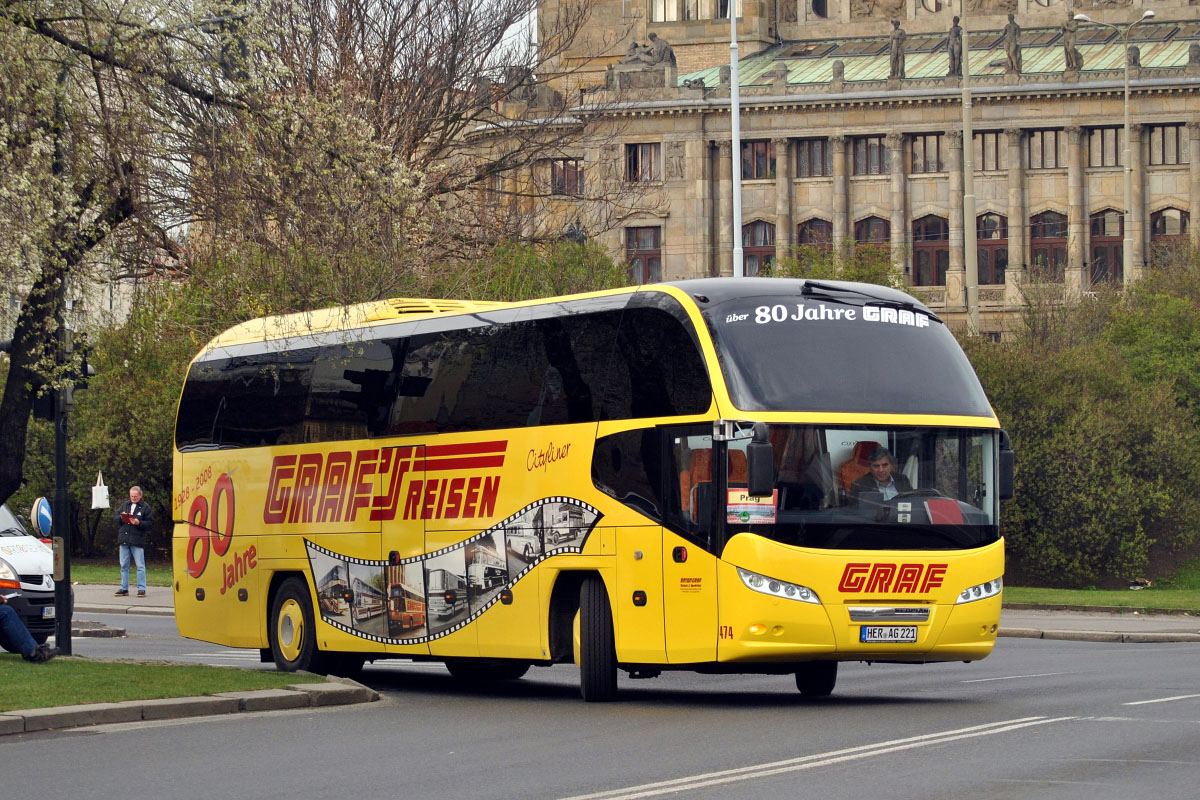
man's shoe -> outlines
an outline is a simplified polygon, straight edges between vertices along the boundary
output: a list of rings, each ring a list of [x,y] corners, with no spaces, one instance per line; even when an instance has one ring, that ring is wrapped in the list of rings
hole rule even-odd
[[[44,663],[52,659],[59,654],[59,649],[55,647],[51,647],[46,644],[39,644],[28,657],[27,660],[33,663]]]
[[[122,597],[128,595],[129,593],[127,589],[118,589],[114,594],[114,596]]]
[[[137,597],[142,598],[146,597],[146,591],[144,590],[138,590],[137,593]]]

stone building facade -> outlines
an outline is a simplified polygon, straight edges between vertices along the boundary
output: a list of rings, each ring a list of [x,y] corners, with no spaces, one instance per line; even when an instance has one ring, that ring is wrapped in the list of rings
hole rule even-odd
[[[1190,0],[1092,0],[1086,8],[1054,0],[965,0],[966,9],[937,0],[742,0],[739,27],[740,148],[744,270],[748,274],[800,243],[843,248],[870,241],[888,246],[893,262],[937,309],[952,319],[966,314],[963,193],[973,183],[979,265],[981,329],[998,333],[1007,312],[1020,307],[1025,281],[1054,281],[1084,292],[1100,282],[1122,282],[1125,215],[1123,149],[1126,69],[1130,88],[1132,204],[1129,213],[1134,272],[1143,270],[1157,244],[1200,243],[1200,227],[1193,218],[1200,205],[1200,8]],[[585,176],[637,184],[648,193],[647,209],[599,235],[616,255],[628,258],[635,280],[650,281],[732,273],[734,251],[729,21],[719,17],[733,0],[599,0],[601,20],[621,20],[620,38],[595,46],[587,36],[560,61],[560,88],[581,98],[573,112],[600,134],[572,158]],[[963,84],[950,65],[951,28],[957,15],[965,28],[973,136],[967,148],[963,140]],[[672,47],[670,63],[646,63],[628,55],[653,32]],[[892,19],[904,34],[900,52],[894,43]],[[554,13],[556,0],[543,0],[541,14]],[[1096,21],[1071,23],[1082,12]]]

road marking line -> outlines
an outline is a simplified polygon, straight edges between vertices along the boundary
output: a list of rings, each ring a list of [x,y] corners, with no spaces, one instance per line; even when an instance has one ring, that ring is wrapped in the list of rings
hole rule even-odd
[[[980,725],[954,730],[865,745],[774,762],[691,776],[625,788],[569,797],[563,800],[628,800],[656,796],[803,770],[958,740],[1008,732],[1032,726],[1075,720],[1077,717],[1029,717]]]
[[[960,681],[963,683],[972,683],[1011,680],[1018,679],[1034,678],[1074,674],[1066,672],[1055,672],[1053,673],[1045,673],[1022,675],[1005,676],[1001,677],[975,679],[971,679]]]
[[[1200,698],[1200,694],[1185,695],[1131,702],[1122,703],[1126,706],[1132,706],[1170,702],[1178,700],[1182,700]]]

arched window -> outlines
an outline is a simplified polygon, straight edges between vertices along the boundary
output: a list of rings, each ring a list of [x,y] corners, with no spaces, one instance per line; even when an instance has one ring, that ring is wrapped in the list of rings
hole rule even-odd
[[[881,244],[890,241],[890,223],[886,220],[876,216],[871,216],[855,223],[854,231],[855,241],[861,243]]]
[[[977,247],[978,279],[980,284],[1003,284],[1005,280],[1005,272],[1009,257],[1008,242],[1007,217],[992,213],[977,216]]]
[[[756,275],[761,268],[768,266],[775,261],[775,225],[764,221],[756,221],[743,226],[743,255],[744,275],[748,277]]]
[[[1166,208],[1151,214],[1151,233],[1152,239],[1162,241],[1171,241],[1177,237],[1182,238],[1188,236],[1190,216],[1188,212],[1173,208]]]
[[[812,9],[815,16],[822,18],[828,18],[828,6],[826,0],[812,0]]]
[[[829,250],[832,246],[832,224],[828,221],[821,219],[811,219],[801,223],[797,227],[797,242],[801,245],[811,246],[823,250]]]
[[[1035,279],[1048,280],[1062,280],[1067,262],[1067,216],[1050,210],[1030,217],[1030,251]]]
[[[946,271],[949,265],[949,235],[948,220],[932,214],[916,219],[912,224],[914,265],[912,277],[915,286],[944,286],[946,282]]]
[[[1090,218],[1090,278],[1092,286],[1106,281],[1120,284],[1123,280],[1123,215],[1119,212],[1111,209],[1092,214]]]

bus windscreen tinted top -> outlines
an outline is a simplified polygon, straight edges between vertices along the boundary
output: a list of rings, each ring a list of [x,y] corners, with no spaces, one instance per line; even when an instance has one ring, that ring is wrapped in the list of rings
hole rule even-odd
[[[859,293],[806,295],[738,297],[703,310],[734,405],[747,411],[817,411],[871,413],[942,414],[991,417],[991,408],[971,365],[946,326],[917,305],[872,299]]]

